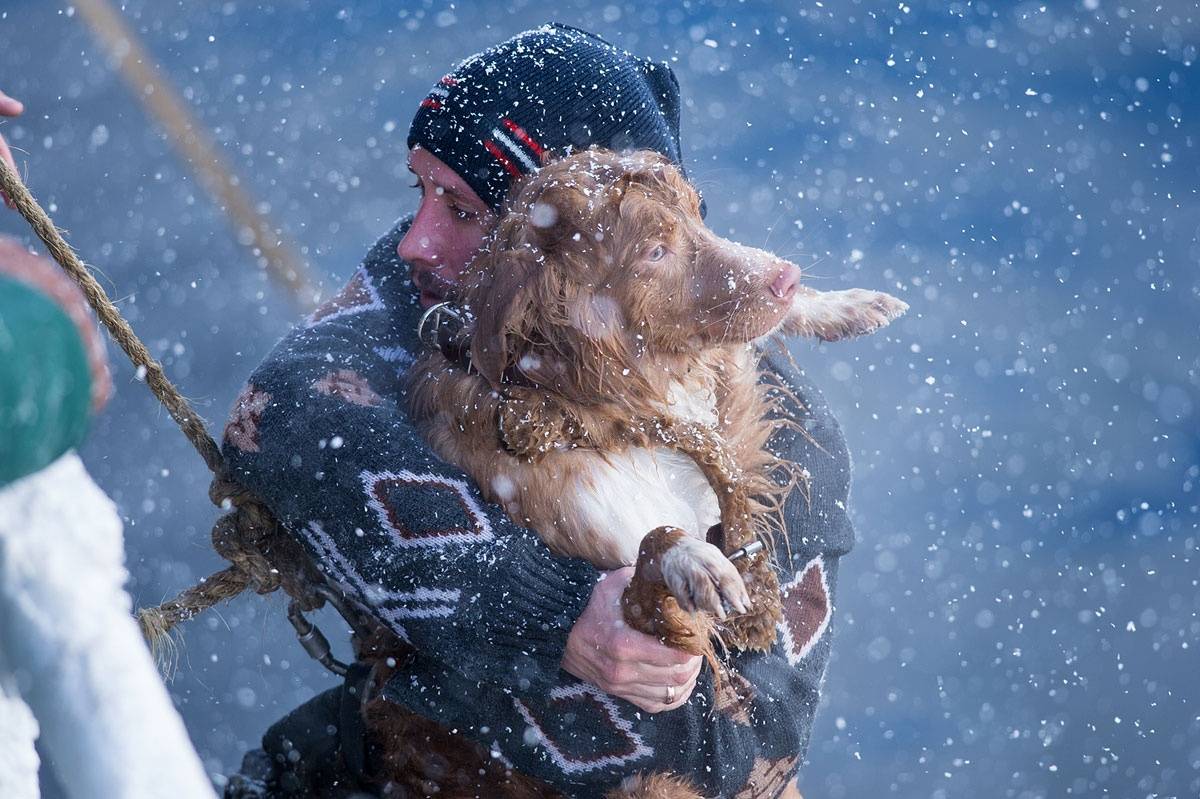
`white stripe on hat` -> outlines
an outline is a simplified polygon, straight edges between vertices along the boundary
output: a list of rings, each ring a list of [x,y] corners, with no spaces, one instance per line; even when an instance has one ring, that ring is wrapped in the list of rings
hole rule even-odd
[[[439,86],[435,86],[430,92],[430,94],[436,95],[442,98],[446,98],[448,95],[448,90]]]
[[[502,131],[498,128],[493,128],[492,133],[493,138],[499,141],[507,147],[522,163],[526,168],[528,172],[536,172],[539,168],[517,144]]]

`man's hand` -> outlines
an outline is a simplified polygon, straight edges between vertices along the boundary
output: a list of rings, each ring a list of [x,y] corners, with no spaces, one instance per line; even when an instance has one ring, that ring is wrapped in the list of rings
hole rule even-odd
[[[0,116],[13,117],[20,115],[23,111],[23,104],[0,91]],[[0,156],[16,173],[17,169],[15,161],[7,144],[2,135],[0,135]],[[0,193],[9,209],[15,207],[7,195]]]
[[[625,624],[620,604],[621,595],[633,577],[634,567],[625,567],[606,574],[595,587],[586,607],[570,632],[561,667],[575,676],[652,713],[676,708],[685,703],[694,688],[701,668],[702,658],[668,647],[654,638],[632,629]],[[674,702],[667,705],[668,686],[674,686]]]

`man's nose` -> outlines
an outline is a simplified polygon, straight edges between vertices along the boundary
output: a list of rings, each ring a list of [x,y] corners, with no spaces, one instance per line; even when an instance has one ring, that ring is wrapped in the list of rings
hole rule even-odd
[[[785,263],[771,284],[771,291],[777,298],[785,300],[793,296],[800,282],[801,274],[799,267],[789,263]]]
[[[411,228],[397,246],[397,253],[401,259],[411,263],[419,261],[436,261],[437,257],[429,237],[421,232]]]
[[[419,211],[408,231],[397,246],[397,253],[401,259],[411,263],[421,261],[434,265],[440,260],[438,252],[437,242],[438,238],[434,233],[430,221],[427,216]]]

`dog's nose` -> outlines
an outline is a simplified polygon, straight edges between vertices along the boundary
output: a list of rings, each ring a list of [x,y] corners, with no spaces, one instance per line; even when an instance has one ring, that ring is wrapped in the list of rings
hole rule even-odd
[[[795,292],[800,282],[801,276],[801,270],[795,265],[788,263],[783,266],[771,285],[771,291],[779,299],[790,299]]]

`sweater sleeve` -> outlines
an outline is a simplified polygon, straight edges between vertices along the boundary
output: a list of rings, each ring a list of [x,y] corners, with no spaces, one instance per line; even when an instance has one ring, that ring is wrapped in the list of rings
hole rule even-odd
[[[532,532],[512,524],[498,507],[486,503],[462,473],[437,459],[419,438],[401,404],[400,377],[415,351],[414,324],[420,312],[407,279],[407,267],[394,252],[410,221],[406,219],[378,242],[343,290],[290,332],[258,367],[236,402],[224,433],[222,450],[236,480],[262,498],[288,529],[305,544],[322,570],[423,655],[449,665],[466,680],[487,680],[499,686],[528,689],[555,679],[570,627],[581,612],[600,573],[587,562],[555,557]]]
[[[791,409],[804,431],[780,431],[771,443],[779,454],[801,465],[808,473],[808,491],[793,491],[785,506],[788,542],[779,541],[776,553],[785,613],[775,646],[767,653],[736,653],[730,661],[738,676],[730,684],[743,699],[730,704],[730,693],[716,695],[707,669],[688,703],[672,711],[652,715],[559,671],[557,684],[535,691],[505,692],[487,684],[465,685],[440,665],[421,657],[387,685],[384,695],[473,738],[519,770],[543,780],[570,797],[599,797],[631,774],[668,771],[690,777],[706,795],[747,799],[774,797],[794,778],[806,755],[831,645],[833,608],[839,558],[853,547],[853,532],[847,511],[850,463],[842,433],[818,391],[782,356],[768,362],[797,396]]]

